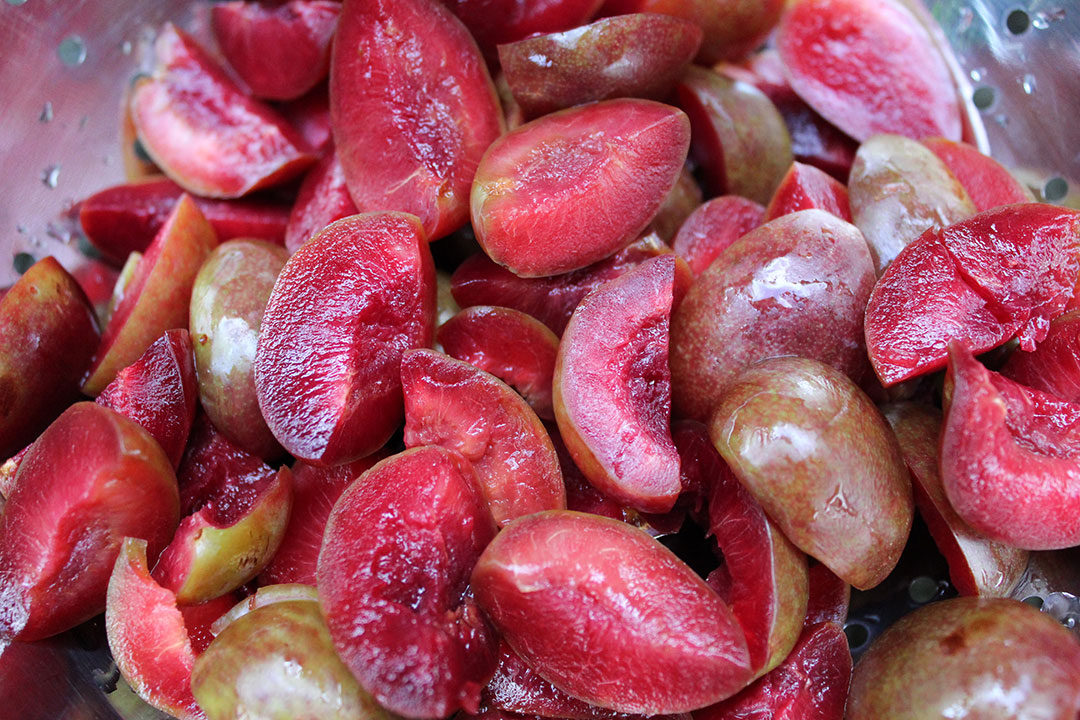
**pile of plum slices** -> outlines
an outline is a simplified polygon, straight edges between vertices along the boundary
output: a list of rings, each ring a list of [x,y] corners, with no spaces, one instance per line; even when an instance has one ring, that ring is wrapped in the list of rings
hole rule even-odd
[[[131,182],[85,199],[78,218],[99,255],[71,274],[50,257],[35,263],[0,301],[0,602],[0,648],[35,642],[105,613],[109,645],[123,677],[147,703],[182,720],[237,718],[571,720],[782,718],[797,720],[963,717],[1076,719],[1080,713],[1080,642],[1050,617],[1009,597],[1028,565],[1028,552],[1080,546],[1080,212],[1039,203],[999,164],[976,150],[933,26],[897,0],[547,0],[299,0],[262,4],[245,0],[211,5],[192,29],[160,28],[152,68],[132,81],[122,123]],[[918,510],[946,559],[959,597],[925,606],[885,632],[854,668],[843,630],[851,589],[875,588],[895,568]],[[679,556],[662,541],[677,533],[694,554]]]

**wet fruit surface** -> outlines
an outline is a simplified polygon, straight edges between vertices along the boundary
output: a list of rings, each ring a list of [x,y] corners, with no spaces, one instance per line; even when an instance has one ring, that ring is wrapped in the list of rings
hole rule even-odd
[[[727,195],[712,199],[699,206],[682,224],[672,244],[673,251],[688,262],[695,276],[702,274],[720,253],[745,234],[761,225],[764,219],[764,208],[756,202],[734,195]]]

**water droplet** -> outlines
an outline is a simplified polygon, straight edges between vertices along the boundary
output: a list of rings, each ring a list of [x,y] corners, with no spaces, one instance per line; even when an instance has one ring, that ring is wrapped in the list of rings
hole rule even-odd
[[[1037,88],[1037,82],[1035,76],[1029,73],[1023,76],[1020,80],[1021,87],[1025,94],[1032,95]]]
[[[41,178],[42,183],[51,189],[57,187],[61,166],[58,164],[54,164],[49,166],[42,171]]]
[[[131,54],[133,50],[133,45],[131,41],[125,40],[121,45],[121,51],[123,55],[127,56]]]
[[[973,82],[977,82],[981,81],[983,77],[986,73],[986,70],[982,68],[976,68],[971,70],[969,74]]]
[[[1044,30],[1049,27],[1049,17],[1046,13],[1040,12],[1033,17],[1031,23],[1034,28]]]
[[[53,120],[54,114],[53,106],[51,101],[46,101],[39,116],[39,122],[44,123],[48,123]]]
[[[29,228],[25,225],[20,223],[16,225],[16,229],[19,234],[25,235],[29,233]]]
[[[1007,127],[1009,124],[1009,117],[1002,113],[999,113],[994,116],[994,120],[999,126],[1003,127]]]
[[[958,32],[963,33],[968,31],[972,27],[975,17],[974,11],[968,7],[964,7],[959,11],[959,15],[957,25]]]
[[[75,67],[82,64],[86,60],[87,52],[85,41],[78,35],[69,35],[62,40],[57,49],[57,53],[62,63],[66,66],[71,67]]]

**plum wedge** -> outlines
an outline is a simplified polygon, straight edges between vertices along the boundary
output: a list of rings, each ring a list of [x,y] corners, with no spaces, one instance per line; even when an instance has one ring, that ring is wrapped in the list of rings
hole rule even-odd
[[[405,350],[430,345],[434,331],[436,288],[434,268],[427,240],[417,218],[403,213],[372,213],[348,217],[333,223],[301,247],[288,261],[276,281],[263,315],[255,361],[255,383],[259,406],[274,437],[296,458],[322,465],[341,464],[369,454],[384,444],[401,420],[400,357]]]
[[[330,150],[308,173],[299,188],[296,201],[289,216],[285,234],[285,246],[289,252],[294,253],[308,240],[332,222],[357,213],[357,208],[348,192],[343,169],[335,151]]]
[[[680,491],[679,457],[670,435],[670,372],[668,366],[668,332],[673,296],[675,259],[664,255],[647,262],[597,289],[585,298],[574,313],[561,340],[555,366],[554,393],[555,414],[559,429],[574,461],[593,485],[618,501],[645,512],[665,512],[671,509]]]
[[[680,176],[690,140],[689,121],[679,109],[649,100],[616,99],[574,108],[542,117],[504,135],[484,154],[472,188],[470,207],[477,240],[491,259],[522,277],[536,277],[568,272],[606,258],[631,243],[644,229]]]
[[[542,3],[531,0],[441,0],[467,27],[485,55],[494,63],[497,59],[496,49],[499,44],[514,42],[535,35],[569,30],[585,23],[596,13],[603,0],[546,0]]]
[[[847,222],[852,222],[847,188],[826,173],[813,166],[795,162],[781,180],[772,199],[766,209],[764,221],[767,222],[783,215],[801,210],[817,208],[828,212]]]
[[[1069,402],[1080,402],[1080,311],[1070,310],[1052,320],[1047,337],[1029,352],[1019,348],[1011,354],[1001,370],[1002,375],[1034,389],[1049,393]],[[1074,296],[1072,304],[1078,299]]]
[[[964,187],[979,212],[1002,205],[1034,201],[1033,195],[1009,171],[994,159],[982,153],[975,147],[963,142],[958,142],[939,137],[924,138],[921,143],[937,155]]]
[[[760,226],[764,219],[764,208],[754,201],[735,195],[726,195],[711,199],[699,206],[684,221],[673,241],[672,247],[676,254],[686,260],[695,276],[702,274],[720,253],[748,232]]]

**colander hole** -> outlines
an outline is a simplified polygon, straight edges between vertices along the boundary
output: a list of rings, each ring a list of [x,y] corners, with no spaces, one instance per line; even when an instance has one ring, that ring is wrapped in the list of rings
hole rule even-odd
[[[1050,202],[1058,202],[1065,199],[1068,194],[1069,189],[1067,181],[1061,177],[1053,177],[1048,180],[1044,186],[1043,191],[1043,195],[1044,199]]]
[[[939,589],[936,581],[932,578],[925,576],[921,576],[913,579],[909,585],[908,590],[909,598],[914,602],[920,604],[924,604],[929,602],[934,599]]]
[[[34,264],[35,260],[31,254],[24,252],[18,252],[13,259],[13,267],[16,272],[21,275],[23,274]]]
[[[990,86],[982,86],[974,90],[972,97],[972,101],[976,108],[980,110],[987,110],[993,105],[996,98],[996,89]]]
[[[1029,28],[1031,24],[1031,19],[1027,12],[1022,9],[1014,9],[1007,15],[1006,22],[1006,27],[1009,32],[1014,35],[1020,35],[1026,32]]]
[[[1033,595],[1023,599],[1023,602],[1037,609],[1041,609],[1044,603],[1043,598],[1037,595]]]
[[[60,60],[65,66],[74,67],[81,65],[86,60],[87,52],[85,41],[79,35],[69,35],[62,40],[57,49],[57,53]]]
[[[865,646],[868,642],[870,638],[870,632],[868,627],[861,622],[853,621],[848,621],[843,628],[849,647],[853,651],[857,651]]]

